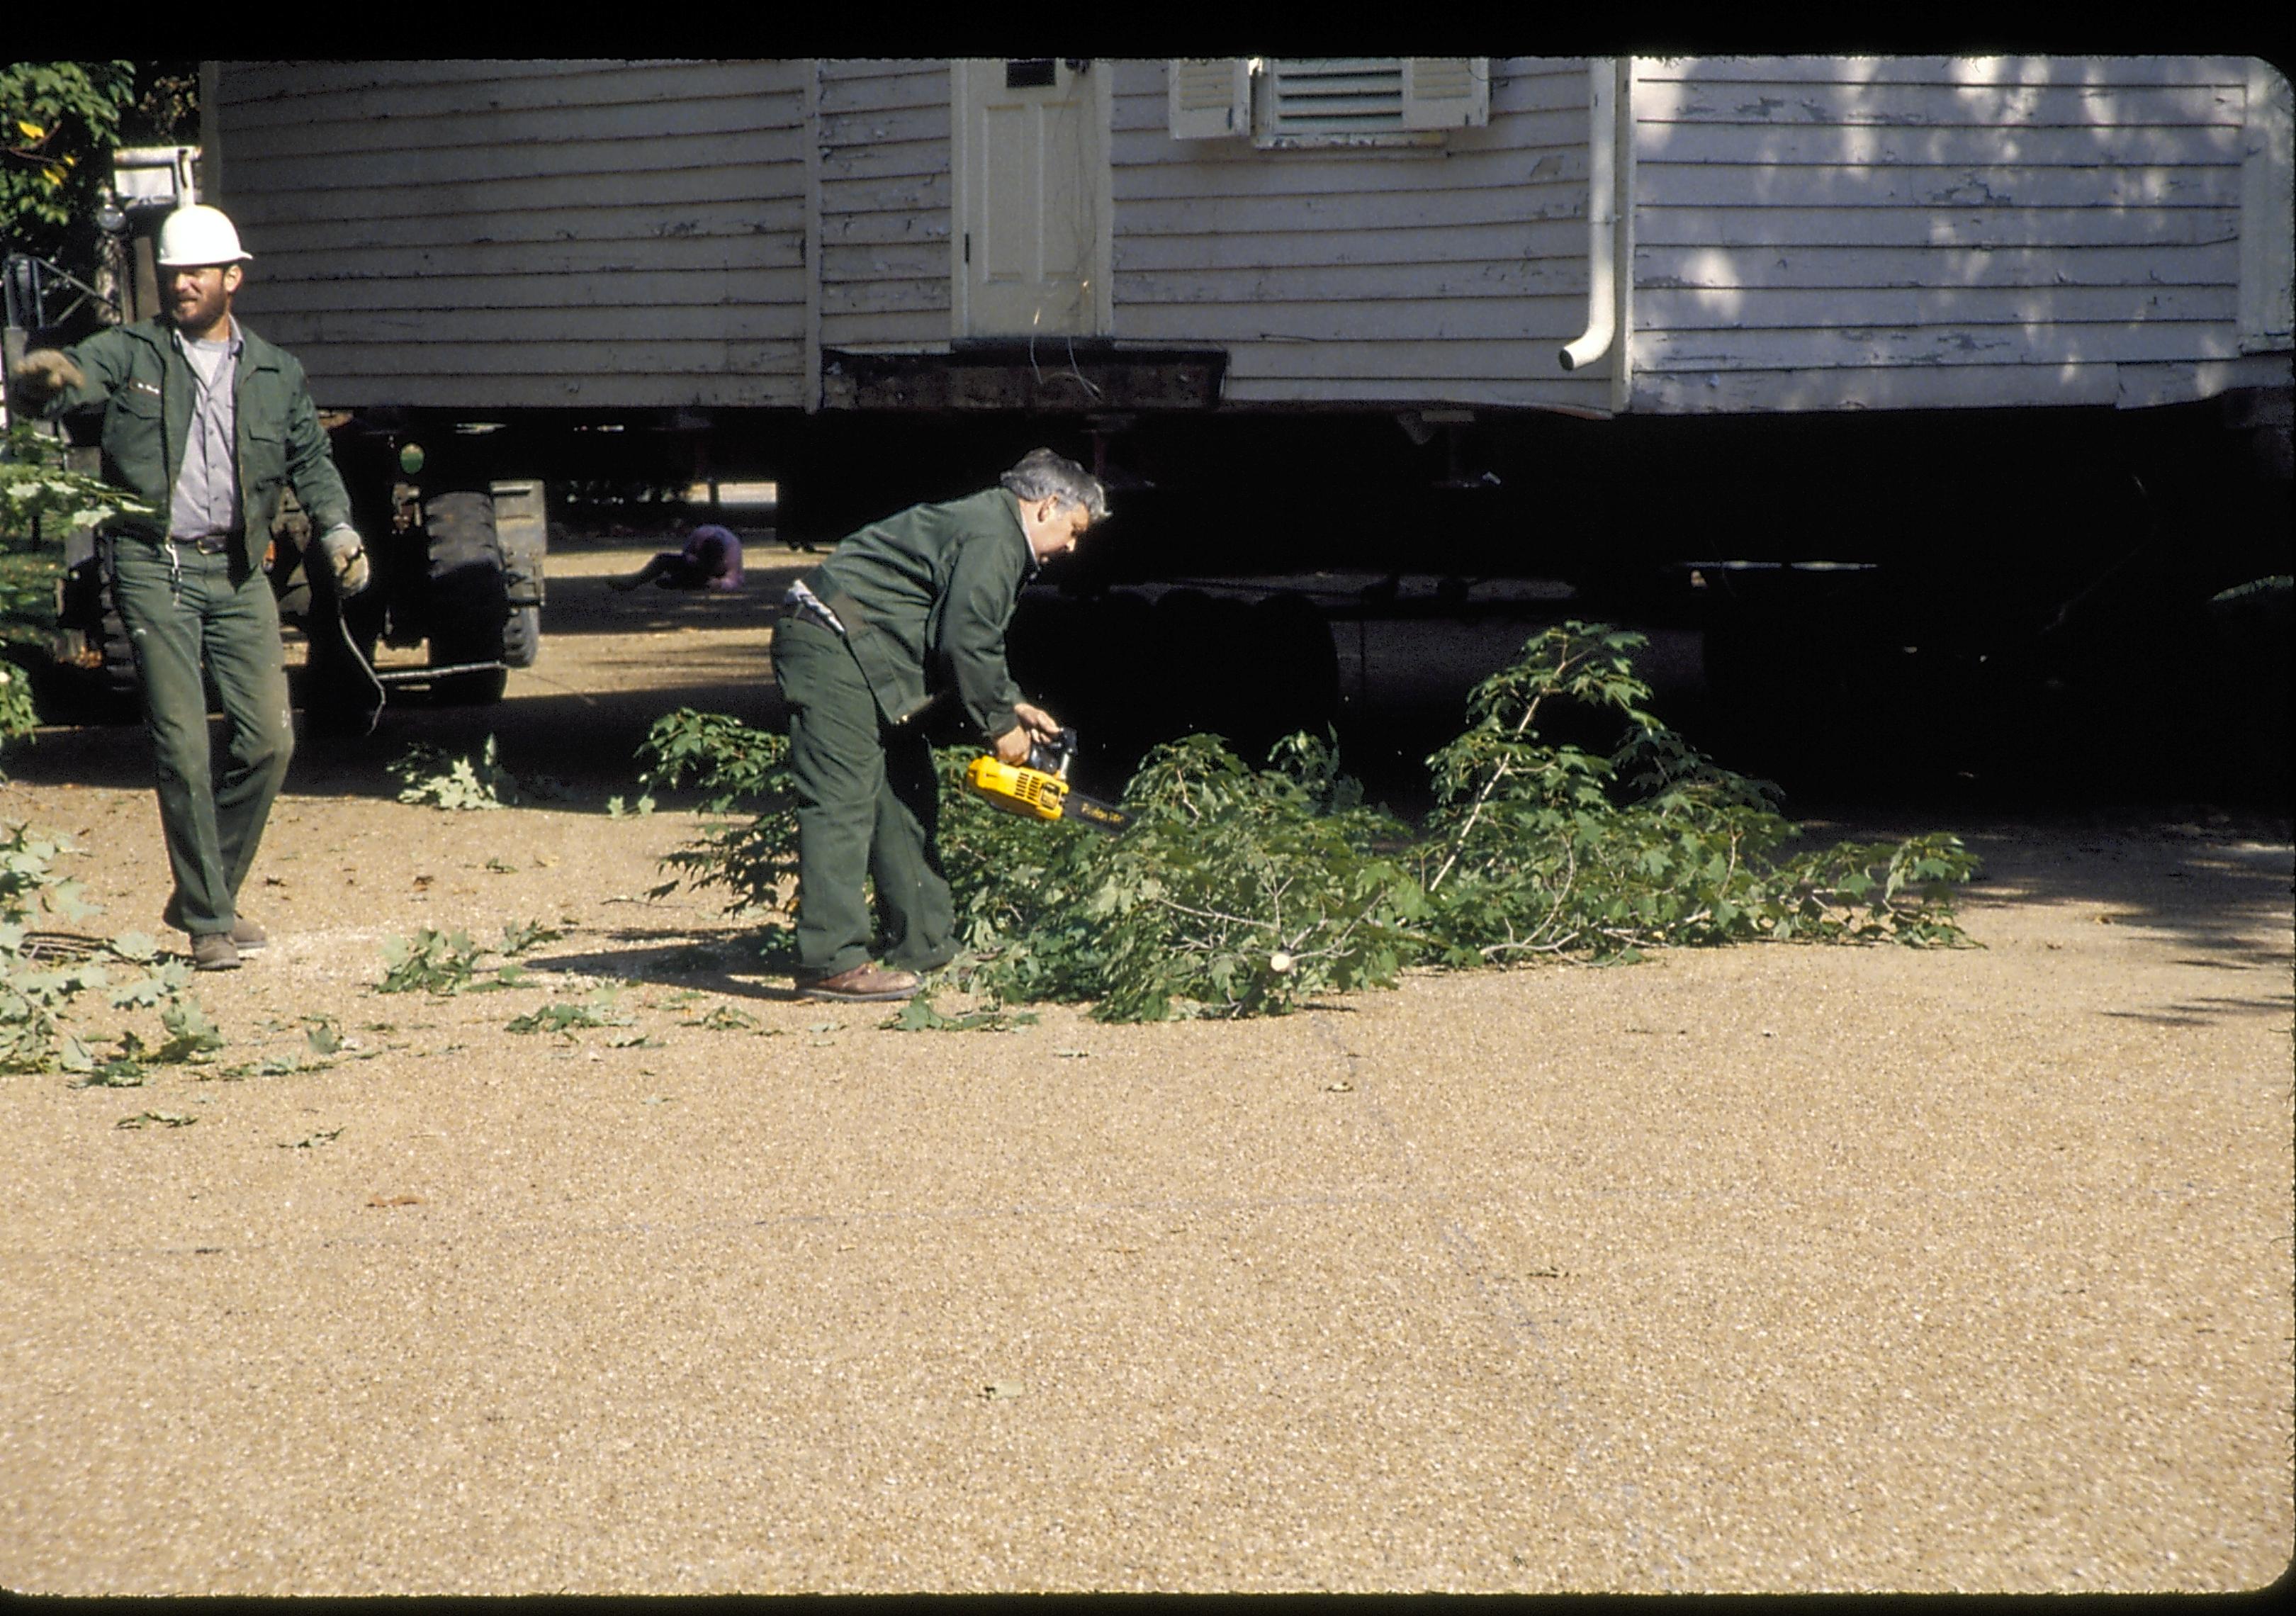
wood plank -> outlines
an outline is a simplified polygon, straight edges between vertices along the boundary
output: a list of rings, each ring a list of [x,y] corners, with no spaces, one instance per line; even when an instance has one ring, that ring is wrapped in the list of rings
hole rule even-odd
[[[918,214],[931,212],[946,213],[950,206],[951,180],[947,174],[885,180],[856,181],[824,178],[822,185],[824,219],[848,214],[877,213]]]
[[[1143,272],[1420,264],[1476,264],[1513,259],[1565,260],[1578,264],[1583,275],[1588,235],[1583,219],[1481,221],[1445,226],[1403,226],[1386,229],[1334,227],[1310,233],[1148,234],[1130,228],[1126,210],[1119,208],[1114,250],[1117,269]]]
[[[663,268],[700,267],[716,262],[743,262],[742,254],[781,252],[801,228],[801,203],[794,198],[665,205],[654,202],[597,208],[535,209],[477,215],[441,213],[399,219],[358,215],[324,218],[283,219],[271,211],[283,199],[261,196],[234,204],[237,221],[250,250],[260,255],[250,278],[266,279],[282,258],[421,252],[450,263],[458,250],[531,252],[537,270],[552,267],[554,253],[565,253],[568,267],[605,267],[634,262]]]
[[[588,281],[594,300],[603,291],[617,300],[631,295],[625,281],[642,275],[728,275],[803,270],[802,240],[794,231],[738,237],[680,237],[619,242],[526,243],[455,243],[445,246],[366,247],[356,253],[357,276],[389,280],[428,280],[465,277],[474,281],[572,278]],[[343,277],[345,255],[333,250],[266,250],[262,274],[250,275],[249,287],[312,283]]]
[[[615,274],[608,283],[590,273],[446,273],[415,275],[379,272],[370,260],[362,258],[352,271],[325,266],[306,275],[248,282],[242,298],[251,315],[258,309],[512,310],[543,308],[600,309],[603,284],[615,310],[678,307],[722,308],[802,305],[807,278],[799,264],[771,269],[749,267],[678,271],[644,269]]]
[[[642,344],[610,339],[544,343],[511,341],[434,342],[414,330],[384,341],[372,331],[361,333],[365,340],[330,340],[326,335],[304,330],[289,336],[289,324],[274,322],[280,334],[274,338],[303,360],[309,370],[330,376],[480,378],[496,373],[530,376],[704,376],[726,373],[775,372],[793,375],[801,370],[800,345],[794,340],[661,339]]]
[[[244,130],[332,122],[391,121],[667,103],[686,100],[774,100],[793,94],[799,86],[800,65],[788,60],[694,63],[404,61],[355,63],[291,63],[257,74],[228,62],[221,72],[219,111],[227,135]]]
[[[389,406],[449,408],[463,412],[557,407],[614,410],[682,408],[797,408],[800,403],[800,379],[787,372],[735,368],[695,374],[528,375],[495,372],[472,375],[313,376],[313,395],[323,410]]]
[[[951,142],[945,136],[936,141],[906,141],[863,145],[822,146],[820,160],[824,183],[882,180],[948,175],[951,171]]]
[[[676,59],[609,60],[433,57],[390,60],[284,61],[225,60],[218,63],[217,85],[224,104],[293,97],[334,97],[377,87],[415,89],[424,86],[476,86],[480,92],[500,84],[505,94],[518,94],[521,86],[557,84],[584,74],[612,77],[641,67],[691,73],[695,64]]]
[[[948,63],[945,59],[893,63],[843,62],[824,58],[820,63],[819,109],[825,116],[948,106],[950,94]]]
[[[1813,288],[2026,286],[2236,285],[2238,278],[2238,243],[2232,242],[2168,248],[2144,246],[2001,249],[1800,246],[1656,245],[1637,241],[1634,273],[1638,299],[1642,289],[1807,287]]]
[[[1787,246],[1802,245],[2003,248],[2128,245],[2149,241],[2161,246],[2199,245],[2238,239],[2238,211],[2221,209],[2121,209],[2106,208],[1920,210],[1898,209],[1636,208],[1635,217],[1636,240],[1651,245]]]
[[[1126,302],[1120,332],[1127,340],[1147,342],[1307,345],[1379,350],[1419,345],[1433,349],[1526,342],[1559,344],[1576,337],[1586,326],[1586,299],[1582,291],[1509,299],[1336,304],[1273,304],[1251,307]]]
[[[2238,207],[2240,170],[2229,165],[2192,166],[2043,168],[1983,165],[1838,165],[1823,168],[1771,164],[1673,163],[1644,161],[1638,167],[1635,197],[1638,205],[1789,205],[1806,208],[1845,206],[2059,206]]]
[[[1739,330],[1780,328],[2088,324],[2161,320],[2230,322],[2236,314],[2236,286],[1996,287],[1944,289],[1656,290],[1636,285],[1635,308],[1636,331]]]
[[[1494,378],[1397,378],[1308,379],[1236,373],[1232,368],[1223,382],[1223,403],[1226,406],[1342,406],[1352,408],[1440,406],[1554,410],[1590,418],[1609,416],[1609,381],[1601,375],[1560,376],[1551,381]]]
[[[2131,167],[2177,164],[2239,163],[2243,144],[2238,127],[2213,127],[2074,129],[2019,129],[1713,126],[1694,128],[1637,122],[1634,139],[1638,164],[1705,162],[1824,166],[1882,164]]]
[[[1505,194],[1535,191],[1541,185],[1575,185],[1582,194],[1588,180],[1584,147],[1533,153],[1512,150],[1482,152],[1419,151],[1394,161],[1364,161],[1390,154],[1359,150],[1264,153],[1281,161],[1191,164],[1174,161],[1119,169],[1113,175],[1116,197],[1125,201],[1217,197],[1278,199],[1297,196],[1348,196],[1365,189],[1479,192],[1494,206],[1504,206]]]
[[[814,138],[824,148],[873,146],[894,142],[949,142],[952,127],[949,107],[945,103],[930,108],[899,109],[821,117],[814,131]]]
[[[2231,56],[2024,56],[1840,55],[1636,57],[1633,63],[1639,100],[1642,84],[1707,80],[1720,82],[1837,84],[1966,84],[1986,86],[2049,86],[2068,83],[2113,85],[2215,85],[2244,83],[2243,59]]]
[[[801,96],[793,90],[784,94],[665,99],[636,98],[606,103],[556,104],[521,110],[475,109],[413,116],[400,110],[357,118],[311,115],[263,124],[224,120],[223,128],[234,159],[321,150],[344,152],[422,150],[512,143],[550,144],[598,138],[630,139],[658,135],[802,129]]]
[[[821,292],[824,317],[938,311],[945,316],[953,308],[951,278],[945,274],[932,280],[889,280],[824,283]],[[939,334],[947,335],[946,324]]]
[[[927,241],[947,242],[952,234],[949,209],[945,207],[936,211],[853,213],[824,217],[822,227],[824,242],[843,244],[886,244]]]
[[[1972,325],[1903,330],[1881,327],[1761,331],[1639,331],[1635,333],[1635,365],[1661,371],[1909,365],[1953,367],[2219,358],[2237,357],[2237,338],[2227,327],[2214,324],[2160,321],[2132,324],[2060,323],[2030,332],[2011,326]]]
[[[1400,380],[1487,379],[1563,379],[1557,357],[1561,346],[1583,327],[1583,308],[1580,322],[1557,335],[1501,341],[1337,340],[1323,338],[1288,340],[1236,338],[1229,340],[1230,375],[1337,379],[1375,377]],[[1163,340],[1152,334],[1140,340]]]
[[[337,349],[400,340],[428,351],[430,362],[459,367],[463,361],[447,357],[450,349],[466,346],[473,352],[505,348],[558,353],[568,349],[587,349],[607,337],[638,349],[785,341],[794,352],[802,332],[802,301],[777,305],[640,306],[615,310],[612,322],[602,321],[598,309],[579,308],[418,309],[359,308],[331,304],[305,309],[249,309],[249,322],[260,331],[301,332],[300,341]],[[535,368],[530,358],[512,368]],[[279,338],[294,352],[296,342]]]
[[[882,280],[947,278],[952,273],[949,241],[945,233],[936,241],[914,240],[890,243],[824,244],[820,267],[820,278],[826,283]]]
[[[824,309],[822,340],[825,348],[857,349],[873,345],[881,349],[946,348],[950,340],[952,313],[945,308],[901,311],[870,310],[853,314],[833,314]]]
[[[2115,366],[2110,364],[1938,368],[1801,370],[1694,373],[1654,373],[1643,367],[1637,340],[1630,407],[1634,414],[1763,414],[1857,409],[1919,409],[2045,406],[2112,406],[2116,396]]]
[[[1181,162],[1189,165],[1268,164],[1351,152],[1366,160],[1441,160],[1446,145],[1351,148],[1304,146],[1275,150],[1263,149],[1244,139],[1175,142],[1159,120],[1111,131],[1111,159],[1119,168]],[[1533,111],[1495,119],[1489,128],[1452,131],[1456,135],[1477,137],[1472,146],[1507,150],[1565,150],[1585,146],[1587,119],[1582,104],[1576,108]]]
[[[1349,195],[1284,199],[1275,205],[1258,198],[1220,198],[1125,201],[1119,204],[1116,226],[1121,237],[1175,234],[1195,236],[1251,232],[1309,234],[1370,229],[1423,228],[1490,222],[1490,197],[1480,193],[1366,193]],[[1585,188],[1561,187],[1548,201],[1507,210],[1517,220],[1583,219],[1587,200]]]
[[[2288,357],[2282,355],[2253,354],[2230,359],[2153,364],[2122,364],[2116,368],[2116,406],[2123,408],[2150,407],[2197,398],[2217,397],[2237,389],[2261,388],[2287,389],[2290,375]]]
[[[1723,85],[1699,83],[1637,83],[1634,109],[1637,123],[1665,125],[1869,125],[1899,127],[2066,128],[2085,130],[2110,127],[2240,126],[2243,118],[2244,84],[2208,86],[1995,86],[1906,85],[1833,85],[1740,80]]]
[[[1116,303],[1173,305],[1218,304],[1263,306],[1303,302],[1413,302],[1468,299],[1508,300],[1528,296],[1586,295],[1587,276],[1583,253],[1575,258],[1546,260],[1506,259],[1430,263],[1137,271],[1119,263],[1112,291]]]
[[[684,135],[673,135],[534,143],[508,146],[487,144],[404,151],[344,152],[308,149],[275,154],[232,152],[229,190],[237,193],[309,189],[337,196],[348,190],[482,184],[511,189],[531,181],[572,176],[787,171],[779,185],[801,193],[803,149],[795,131],[767,130]]]
[[[552,176],[513,185],[482,182],[433,185],[406,185],[328,192],[302,188],[258,190],[228,185],[224,201],[234,214],[279,221],[322,223],[352,215],[369,221],[459,216],[466,234],[506,234],[535,215],[552,212],[597,217],[627,209],[676,209],[701,221],[747,207],[754,219],[778,219],[784,209],[793,217],[802,209],[801,196],[785,192],[789,172],[699,168],[632,175]]]

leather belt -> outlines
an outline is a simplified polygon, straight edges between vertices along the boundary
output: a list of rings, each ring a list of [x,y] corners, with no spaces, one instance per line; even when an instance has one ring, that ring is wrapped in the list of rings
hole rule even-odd
[[[172,536],[165,542],[190,548],[201,554],[214,555],[227,554],[236,549],[238,536],[234,534],[209,534],[192,537],[177,537]]]

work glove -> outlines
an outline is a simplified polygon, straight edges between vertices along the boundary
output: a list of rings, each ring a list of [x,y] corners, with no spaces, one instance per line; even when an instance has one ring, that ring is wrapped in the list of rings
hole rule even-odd
[[[86,376],[68,355],[58,349],[33,349],[20,360],[10,376],[12,399],[27,411],[41,409],[60,392],[86,386]]]
[[[359,533],[347,524],[335,526],[319,537],[318,545],[332,571],[339,598],[348,599],[362,592],[370,582],[371,570]]]

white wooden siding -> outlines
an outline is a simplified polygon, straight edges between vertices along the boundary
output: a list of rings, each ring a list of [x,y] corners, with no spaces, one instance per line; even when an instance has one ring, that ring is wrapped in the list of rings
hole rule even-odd
[[[802,64],[792,62],[621,62],[514,61],[220,64],[213,117],[220,203],[233,213],[256,258],[240,306],[251,324],[299,356],[323,405],[430,404],[477,408],[566,406],[610,408],[800,403],[806,299]]]
[[[1448,131],[1439,147],[1261,151],[1247,138],[1175,141],[1168,133],[1166,62],[1113,62],[1114,334],[1125,342],[1218,343],[1229,352],[1224,398],[1232,404],[1384,404],[1540,405],[1595,412],[1608,408],[1607,380],[1562,373],[1556,353],[1586,325],[1587,75],[1583,61],[1502,59],[1492,62],[1488,125]]]
[[[1556,352],[1587,324],[1587,68],[1583,59],[1493,59],[1488,122],[1424,147],[1263,149],[1244,136],[1173,140],[1164,61],[1110,61],[1113,335],[1122,345],[1217,345],[1228,354],[1224,401],[1239,406],[1450,405],[1663,412],[2164,401],[2286,378],[2288,242],[2254,239],[2270,202],[2285,237],[2286,129],[2264,141],[2251,103],[2283,79],[2238,58],[1634,60],[1620,168],[1631,271],[1621,297],[1628,334],[1592,367],[1563,373]],[[820,349],[946,350],[953,323],[951,72],[940,61],[225,63],[211,77],[209,175],[257,255],[242,307],[256,326],[301,356],[326,404],[818,406]]]
[[[809,68],[817,72],[821,340],[826,348],[914,351],[947,349],[952,326],[950,76],[947,61],[822,62]]]
[[[2235,59],[1744,59],[1634,61],[1632,408],[1666,412],[2163,402],[2228,386],[2241,373],[2237,332],[2246,63]]]

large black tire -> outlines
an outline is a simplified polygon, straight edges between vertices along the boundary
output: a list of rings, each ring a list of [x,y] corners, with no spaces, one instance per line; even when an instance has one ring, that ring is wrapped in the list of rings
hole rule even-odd
[[[538,658],[542,635],[540,610],[545,602],[544,575],[547,546],[546,502],[544,486],[540,481],[517,480],[493,484],[495,531],[504,566],[509,611],[504,630],[504,660],[512,668],[531,667]]]
[[[505,626],[510,614],[506,569],[496,530],[492,496],[484,493],[450,491],[424,501],[429,565],[428,587],[429,664],[435,669],[505,660]],[[438,677],[431,684],[433,699],[442,703],[478,705],[500,700],[506,683],[506,669],[501,666]]]
[[[504,660],[512,668],[526,668],[533,666],[538,657],[541,640],[540,611],[538,605],[512,606],[504,625]]]

